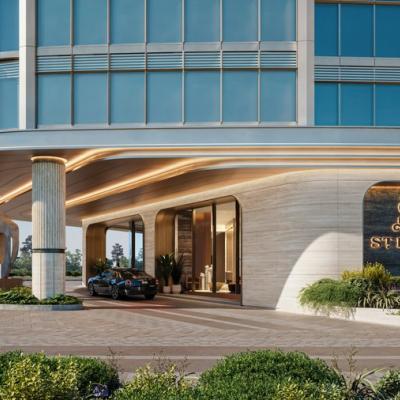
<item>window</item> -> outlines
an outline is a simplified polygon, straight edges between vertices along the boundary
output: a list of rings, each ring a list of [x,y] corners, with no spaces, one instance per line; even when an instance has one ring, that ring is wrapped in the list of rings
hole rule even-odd
[[[0,0],[0,51],[9,51],[18,50],[19,46],[19,0]]]
[[[188,122],[211,122],[220,120],[220,73],[216,71],[190,71],[185,73],[185,120]]]
[[[315,4],[315,54],[318,56],[338,56],[338,4]]]
[[[296,121],[296,71],[261,71],[261,120],[268,122],[289,122]]]
[[[71,123],[71,79],[69,74],[47,74],[38,76],[38,125],[46,125],[69,124]]]
[[[74,0],[74,43],[78,45],[95,44],[107,44],[107,0]]]
[[[111,123],[137,123],[144,122],[144,72],[119,72],[111,74]]]
[[[111,0],[110,6],[111,8],[110,25],[111,43],[144,43],[144,0]]]
[[[161,43],[166,43],[181,42],[182,38],[182,5],[181,0],[165,0],[161,1],[157,0],[147,0],[148,38],[147,36],[148,42]]]
[[[400,57],[400,23],[399,25],[400,17],[400,6],[384,6],[376,5],[376,57]]]
[[[353,125],[360,126],[368,126],[373,125],[373,84],[341,84],[341,125],[349,126]]]
[[[6,79],[0,79],[0,129],[18,128],[18,122],[18,79],[14,78],[10,78]]]
[[[77,124],[103,123],[107,123],[107,75],[104,73],[78,73],[74,75],[74,123]]]
[[[70,45],[70,0],[38,0],[38,19],[37,17],[38,24],[37,30],[38,32],[38,46],[47,46]]]
[[[373,7],[367,5],[341,4],[341,56],[365,57],[369,57],[373,56]]]
[[[185,42],[214,42],[220,40],[220,5],[219,0],[186,0],[185,5]]]
[[[229,42],[243,42],[258,41],[258,4],[257,0],[223,0],[223,40]]]
[[[315,83],[315,125],[326,125],[331,126],[338,125],[338,83]]]
[[[225,71],[223,74],[223,120],[226,122],[241,122],[258,121],[258,73],[255,71]]]
[[[296,0],[261,0],[261,40],[266,41],[296,41]]]
[[[376,126],[400,126],[400,85],[376,84]]]
[[[147,118],[149,123],[182,122],[182,76],[181,72],[174,72],[149,72],[147,75]]]

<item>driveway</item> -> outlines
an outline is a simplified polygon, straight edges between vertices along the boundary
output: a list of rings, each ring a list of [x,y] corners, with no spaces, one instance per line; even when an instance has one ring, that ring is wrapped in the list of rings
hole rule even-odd
[[[109,298],[89,298],[85,289],[77,287],[77,283],[69,283],[69,292],[84,299],[84,311],[64,312],[22,312],[0,311],[0,352],[18,348],[27,351],[43,351],[49,354],[72,354],[94,356],[112,360],[122,371],[131,372],[137,367],[159,359],[167,358],[179,363],[185,362],[188,372],[200,372],[212,365],[224,355],[249,349],[278,348],[285,350],[299,350],[330,361],[335,353],[346,370],[346,359],[353,347],[357,350],[358,369],[377,367],[400,366],[400,329],[376,325],[297,315],[257,308],[241,307],[234,304],[218,303],[204,299],[196,300],[184,296],[177,298],[158,296],[153,302],[140,299],[113,301]]]

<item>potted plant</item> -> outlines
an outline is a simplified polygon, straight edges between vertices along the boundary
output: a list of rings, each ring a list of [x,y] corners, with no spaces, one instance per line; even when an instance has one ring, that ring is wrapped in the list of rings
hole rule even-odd
[[[172,267],[171,276],[173,285],[172,286],[172,293],[175,294],[180,294],[182,290],[181,284],[181,280],[183,271],[183,255],[181,255],[177,260],[173,254],[172,259]]]
[[[104,259],[100,258],[96,261],[94,268],[97,275],[102,273],[109,268],[109,264],[107,258]]]
[[[164,284],[163,287],[163,293],[167,294],[171,292],[170,281],[173,265],[173,255],[169,254],[164,255],[160,256],[159,255],[158,262],[160,269],[160,273],[163,279]]]

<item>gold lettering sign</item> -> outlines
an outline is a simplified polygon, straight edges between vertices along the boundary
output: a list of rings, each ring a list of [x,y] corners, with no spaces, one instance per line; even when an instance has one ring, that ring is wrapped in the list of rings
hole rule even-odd
[[[387,250],[396,249],[400,250],[400,236],[371,236],[369,243],[371,250],[378,250],[382,249]],[[395,222],[391,226],[391,231],[395,233],[400,233],[400,215],[398,215]],[[400,214],[400,201],[397,205],[397,213]]]

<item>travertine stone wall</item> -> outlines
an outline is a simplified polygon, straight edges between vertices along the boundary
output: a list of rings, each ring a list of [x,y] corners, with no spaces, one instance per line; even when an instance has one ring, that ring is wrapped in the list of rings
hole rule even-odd
[[[356,269],[362,267],[363,255],[363,197],[368,188],[377,182],[399,179],[399,172],[394,169],[367,169],[323,169],[284,173],[257,180],[220,188],[179,197],[175,199],[151,204],[143,207],[122,211],[112,218],[139,214],[148,216],[145,220],[146,271],[153,272],[155,257],[155,217],[158,211],[182,205],[228,196],[235,196],[240,203],[242,219],[241,234],[241,256],[242,262],[243,304],[276,308],[294,312],[298,306],[298,293],[306,285],[324,277],[338,277],[343,270],[350,268]],[[87,220],[83,223],[88,224],[91,220]]]
[[[65,191],[66,187],[65,174],[65,166],[63,160],[40,157],[33,160],[32,173],[32,246],[33,250],[32,265],[32,282],[33,294],[40,299],[50,297],[56,294],[64,293],[65,289]]]

